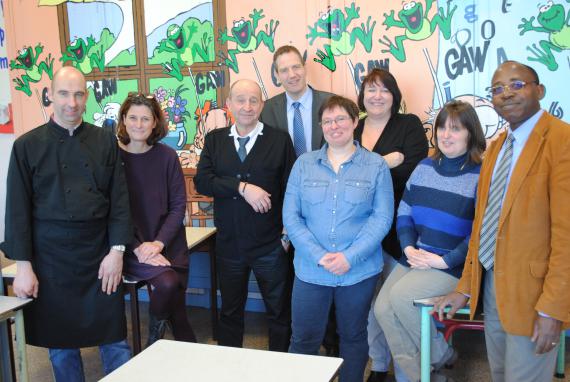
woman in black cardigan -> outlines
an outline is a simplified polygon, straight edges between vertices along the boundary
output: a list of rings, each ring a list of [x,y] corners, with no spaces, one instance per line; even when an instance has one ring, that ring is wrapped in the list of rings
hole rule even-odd
[[[358,99],[359,108],[366,113],[366,117],[361,119],[354,133],[354,137],[363,147],[380,155],[386,160],[390,169],[394,192],[395,212],[402,197],[406,182],[416,166],[428,153],[428,142],[421,121],[416,115],[399,113],[402,97],[400,90],[393,75],[385,70],[375,68],[363,79]],[[369,354],[372,360],[371,372],[368,382],[384,381],[390,361],[390,353],[384,336],[372,312],[369,318],[368,332]],[[394,216],[392,227],[382,243],[384,262],[384,267],[381,280],[385,280],[402,253],[397,239]],[[396,377],[402,375],[396,365]]]

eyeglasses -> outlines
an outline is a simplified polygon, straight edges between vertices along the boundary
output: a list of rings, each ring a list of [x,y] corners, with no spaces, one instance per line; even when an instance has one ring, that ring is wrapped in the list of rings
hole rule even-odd
[[[533,83],[538,84],[538,82],[536,81],[525,82],[525,81],[516,80],[507,85],[499,85],[491,87],[488,87],[486,90],[493,96],[497,96],[505,92],[507,89],[511,91],[518,91],[528,84]]]
[[[321,127],[325,127],[327,128],[332,126],[333,122],[337,122],[335,123],[340,126],[346,124],[350,119],[350,117],[348,116],[339,116],[334,119],[328,120],[322,120],[320,123]]]
[[[154,99],[155,97],[155,95],[153,93],[149,94],[145,94],[141,92],[129,92],[127,96],[129,97],[127,98],[141,98]]]

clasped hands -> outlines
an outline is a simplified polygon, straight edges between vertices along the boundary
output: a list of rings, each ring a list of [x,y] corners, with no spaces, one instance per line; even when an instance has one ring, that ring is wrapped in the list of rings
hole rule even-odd
[[[423,249],[417,249],[411,246],[407,246],[404,250],[404,252],[407,258],[407,261],[413,269],[420,269],[422,270],[434,268],[435,269],[447,269],[448,267],[442,257],[438,255]]]
[[[350,265],[344,254],[341,252],[337,252],[335,253],[327,253],[319,260],[318,264],[323,267],[328,271],[334,274],[339,276],[345,274],[350,269]]]
[[[156,239],[155,241],[151,242],[144,242],[133,250],[139,262],[155,266],[169,266],[172,264],[161,254],[164,248],[164,244]]]

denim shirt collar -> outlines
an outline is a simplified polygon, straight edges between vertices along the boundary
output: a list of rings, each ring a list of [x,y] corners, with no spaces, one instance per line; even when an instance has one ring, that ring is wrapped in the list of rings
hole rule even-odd
[[[351,163],[351,162],[357,165],[361,165],[362,159],[362,150],[365,150],[361,146],[358,141],[354,140],[353,142],[356,148],[353,154],[344,162],[341,164]],[[329,146],[326,142],[317,153],[316,160],[317,163],[324,165],[332,169],[329,159],[328,160],[327,150]]]

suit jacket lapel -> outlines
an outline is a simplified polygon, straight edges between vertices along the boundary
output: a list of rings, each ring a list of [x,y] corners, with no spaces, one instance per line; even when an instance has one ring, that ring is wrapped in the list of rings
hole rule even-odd
[[[313,92],[312,111],[312,136],[311,149],[314,150],[319,149],[321,146],[323,138],[323,133],[318,120],[318,112],[320,107],[322,103],[321,95],[318,91],[311,88]]]
[[[503,203],[499,223],[499,230],[500,230],[508,214],[524,180],[525,180],[530,169],[537,158],[537,155],[544,142],[544,135],[547,129],[548,125],[546,117],[547,113],[544,113],[531,133],[512,172]]]
[[[286,97],[285,92],[284,92],[278,96],[277,103],[275,111],[275,120],[278,121],[285,121],[284,126],[283,124],[284,130],[288,132],[287,106]],[[277,126],[271,126],[274,127],[279,127]],[[279,125],[279,123],[276,124]]]

